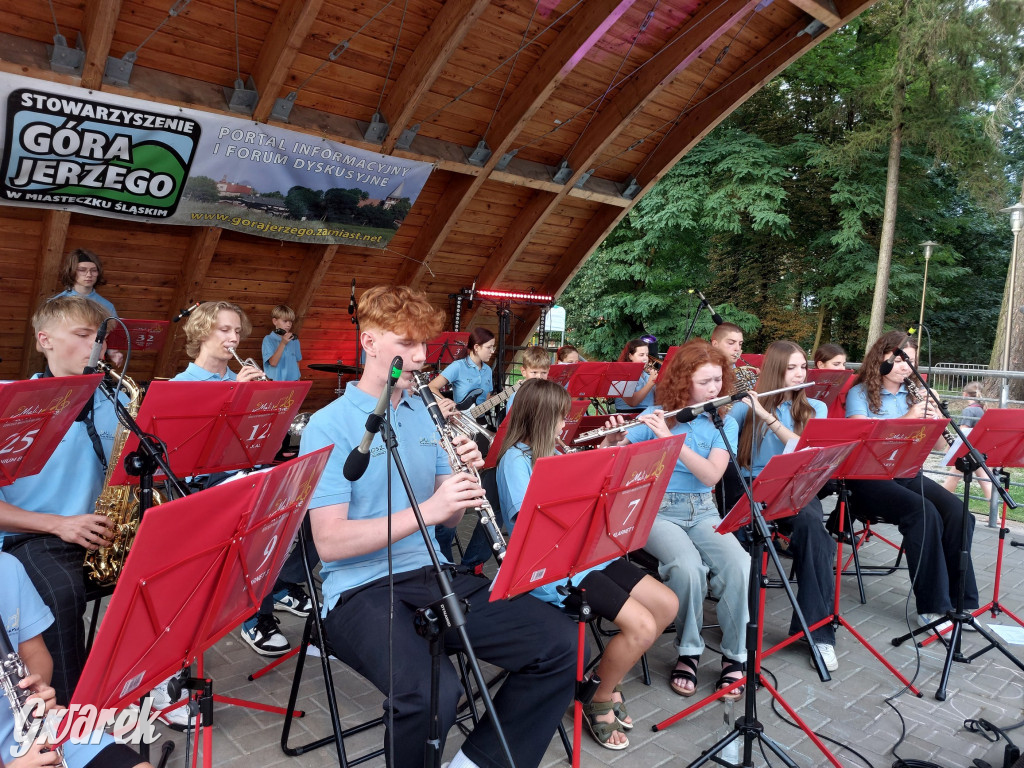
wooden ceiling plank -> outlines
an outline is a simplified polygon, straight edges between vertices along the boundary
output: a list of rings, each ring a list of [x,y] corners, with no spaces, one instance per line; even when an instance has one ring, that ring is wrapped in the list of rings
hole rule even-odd
[[[482,185],[483,181],[475,177],[470,177],[453,174],[447,185],[439,203],[435,206],[410,249],[409,254],[399,270],[396,280],[396,284],[417,287],[427,269],[427,262],[444,241],[448,233],[470,202],[477,189]]]
[[[322,282],[326,276],[339,249],[339,245],[333,244],[325,246],[315,246],[310,248],[294,281],[287,303],[295,313],[296,319],[293,331],[297,336],[302,326],[303,321],[313,302],[314,297]]]
[[[209,297],[202,297],[202,290],[223,230],[215,227],[195,228],[192,233],[177,281],[174,295],[170,305],[171,311],[176,313],[177,309],[186,307],[189,303]],[[155,368],[155,377],[168,378],[176,373],[175,365],[185,345],[184,322],[173,324],[172,336],[160,351]]]
[[[486,138],[494,154],[490,164],[491,168],[509,150],[511,143],[564,78],[600,40],[621,16],[627,12],[637,0],[588,0],[544,53],[499,111]]]
[[[789,0],[792,4],[817,20],[829,27],[835,27],[841,23],[841,19],[835,6],[831,0]]]
[[[87,0],[85,10],[85,15],[82,34],[85,47],[85,54],[81,82],[82,88],[99,89],[102,85],[103,77],[121,7],[122,0]]]
[[[463,187],[460,200],[446,202],[447,216],[442,216],[436,211],[415,242],[410,255],[423,263],[417,265],[404,265],[399,278],[408,274],[410,286],[417,287],[430,261],[441,247],[447,234],[503,155],[510,147],[515,136],[536,112],[565,76],[594,46],[614,23],[633,5],[636,0],[588,0],[547,49],[495,117],[493,131],[489,133],[492,155],[484,167],[484,173]]]
[[[254,120],[264,123],[268,119],[298,52],[305,40],[323,5],[324,0],[284,0],[262,46],[252,74],[259,96],[253,115]]]
[[[574,147],[567,159],[574,174],[569,184],[574,184],[583,173],[591,168],[605,149],[621,134],[625,127],[685,69],[754,8],[761,0],[729,0],[713,7],[705,6],[679,30],[672,43],[668,45],[642,69],[630,76],[613,98],[606,102]]]
[[[489,0],[447,0],[419,43],[394,85],[385,95],[381,111],[389,123],[389,131],[383,142],[382,153],[389,154],[394,150],[395,144],[412,119],[415,111],[469,31],[489,4]]]
[[[44,214],[40,239],[40,252],[32,284],[32,299],[29,306],[30,316],[25,326],[21,362],[21,378],[26,378],[43,368],[43,357],[36,349],[35,332],[31,322],[31,317],[42,303],[59,291],[60,280],[59,273],[65,247],[70,220],[70,211],[47,210]]]

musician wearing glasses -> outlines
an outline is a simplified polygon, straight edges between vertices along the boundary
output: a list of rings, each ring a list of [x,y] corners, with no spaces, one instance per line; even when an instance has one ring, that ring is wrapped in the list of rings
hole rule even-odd
[[[254,365],[243,365],[236,374],[228,365],[236,360],[235,351],[240,343],[251,334],[252,326],[243,310],[234,303],[219,301],[203,303],[190,314],[185,326],[187,354],[194,359],[185,370],[170,380],[175,381],[251,381],[265,378],[263,372]]]
[[[427,341],[442,329],[445,316],[418,291],[391,285],[373,287],[360,297],[360,342],[367,359],[359,380],[348,384],[345,394],[314,414],[302,434],[301,452],[305,454],[333,444],[333,451],[309,506],[314,540],[322,559],[324,614],[328,639],[335,655],[376,686],[385,696],[385,721],[392,730],[386,738],[389,766],[421,765],[429,730],[431,659],[429,641],[416,633],[415,612],[440,598],[429,554],[404,489],[379,433],[373,437],[365,471],[355,482],[344,478],[343,465],[364,436],[367,417],[374,411],[385,389],[394,357],[401,357],[404,367],[387,407],[401,454],[428,531],[437,525],[456,526],[466,510],[479,505],[485,493],[471,473],[453,472],[437,428],[421,398],[410,394],[411,373],[424,367]],[[484,577],[450,567],[454,595],[470,602],[465,628],[478,657],[510,671],[493,701],[518,768],[537,767],[573,695],[576,646],[576,626],[556,608],[528,595],[512,601],[489,602],[490,581]],[[450,764],[451,768],[494,767],[504,765],[493,722],[485,714]],[[455,720],[457,705],[463,691],[457,671],[447,657],[442,657],[440,687],[440,730],[442,741]],[[482,463],[478,447],[462,435],[451,442],[462,466],[479,467]],[[455,633],[445,633],[448,652],[457,646]],[[428,544],[445,563],[435,539]]]
[[[65,290],[56,296],[80,296],[96,303],[103,309],[106,317],[118,317],[117,311],[111,302],[96,292],[95,288],[106,284],[102,262],[99,256],[91,251],[79,248],[67,254],[61,267],[60,278]],[[123,359],[123,353],[116,350],[108,350],[107,357],[116,365],[120,365]]]

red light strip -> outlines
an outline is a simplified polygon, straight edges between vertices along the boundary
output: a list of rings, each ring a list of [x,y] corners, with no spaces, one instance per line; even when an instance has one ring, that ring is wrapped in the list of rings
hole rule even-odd
[[[476,295],[487,298],[502,299],[506,299],[516,301],[522,301],[538,303],[554,303],[554,296],[531,293],[514,292],[487,290],[476,290]]]

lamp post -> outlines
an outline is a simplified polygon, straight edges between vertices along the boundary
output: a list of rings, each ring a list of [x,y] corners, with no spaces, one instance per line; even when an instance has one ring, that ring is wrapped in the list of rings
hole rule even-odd
[[[1016,263],[1019,237],[1024,225],[1024,204],[1019,202],[1000,211],[1010,214],[1010,224],[1013,235],[1013,243],[1009,267],[1007,298],[1006,324],[1002,365],[1004,371],[1008,371],[1010,367],[1010,346],[1013,316],[1015,277]],[[1008,398],[1009,380],[1004,378],[1003,383],[1003,401],[1000,407],[1007,407],[1005,402]]]
[[[922,293],[920,310],[918,328],[918,333],[920,333],[923,323],[923,317],[925,302],[929,261],[934,248],[940,244],[929,240],[919,244],[924,247],[925,268],[922,289]]]

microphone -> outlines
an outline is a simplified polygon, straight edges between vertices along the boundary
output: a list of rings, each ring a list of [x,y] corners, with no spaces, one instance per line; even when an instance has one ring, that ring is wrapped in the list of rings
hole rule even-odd
[[[348,308],[348,314],[353,315],[356,309],[356,299],[355,294],[356,284],[356,280],[353,278],[351,282],[351,287],[350,300]]]
[[[681,423],[691,421],[695,419],[702,413],[711,413],[728,404],[744,399],[749,394],[748,390],[719,397],[712,400],[686,407],[682,409],[675,414],[676,421]]]
[[[346,460],[343,470],[344,477],[351,482],[358,480],[368,467],[370,446],[374,437],[380,430],[393,386],[401,375],[403,367],[403,360],[401,356],[396,356],[392,361],[390,374],[373,413],[368,416],[365,427],[366,431],[359,445],[351,451]]]
[[[93,345],[87,365],[83,372],[83,375],[89,375],[97,372],[97,368],[102,352],[103,345],[107,331],[107,320],[106,317],[99,327]]]
[[[191,305],[184,309],[183,309],[173,318],[173,322],[177,323],[183,319],[187,318],[192,312],[200,306],[200,302],[196,301]]]
[[[721,325],[724,321],[722,317],[717,312],[700,291],[695,291],[701,300],[711,313],[713,322],[717,325]]]

